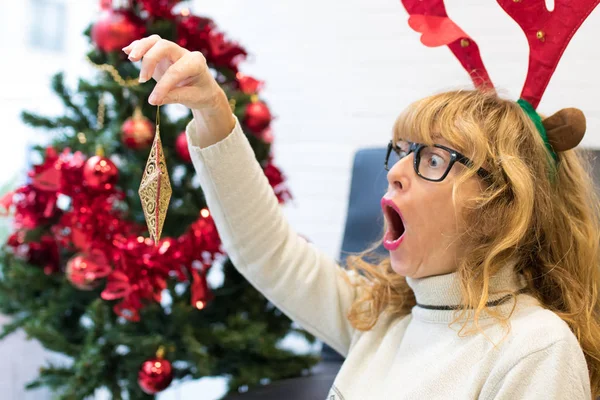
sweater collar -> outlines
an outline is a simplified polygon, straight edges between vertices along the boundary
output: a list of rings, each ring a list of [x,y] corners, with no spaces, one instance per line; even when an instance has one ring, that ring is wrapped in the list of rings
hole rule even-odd
[[[461,296],[459,278],[457,272],[448,274],[421,278],[406,278],[407,283],[413,291],[418,305],[413,308],[413,315],[435,322],[447,322],[451,320],[454,313],[451,308],[461,305]],[[488,304],[495,306],[496,304],[502,308],[503,304],[502,298],[510,294],[519,292],[525,285],[521,278],[515,271],[513,265],[507,265],[490,279],[489,296]],[[441,310],[435,308],[450,308],[447,310]],[[511,309],[513,301],[509,301],[510,307]]]

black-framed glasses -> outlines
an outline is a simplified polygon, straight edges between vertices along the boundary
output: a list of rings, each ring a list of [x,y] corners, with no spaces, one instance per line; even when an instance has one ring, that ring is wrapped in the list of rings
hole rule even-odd
[[[453,149],[437,144],[430,146],[424,144],[400,140],[394,145],[393,141],[389,142],[384,165],[386,171],[389,171],[394,164],[410,154],[414,152],[414,159],[413,166],[417,175],[426,180],[436,182],[441,182],[446,178],[455,162],[458,162],[470,168],[473,168],[473,163],[470,159]],[[490,176],[489,172],[480,167],[476,172],[478,176],[485,180]]]

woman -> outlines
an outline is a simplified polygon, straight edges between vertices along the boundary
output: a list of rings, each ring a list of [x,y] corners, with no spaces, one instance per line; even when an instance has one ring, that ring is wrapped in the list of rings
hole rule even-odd
[[[397,119],[389,152],[398,159],[386,159],[389,187],[381,202],[387,228],[383,241],[391,255],[376,266],[359,257],[352,258],[349,272],[290,229],[221,88],[212,77],[201,54],[188,51],[155,35],[136,41],[123,49],[133,61],[143,60],[139,80],[155,79],[157,84],[149,100],[151,104],[181,103],[191,109],[194,117],[187,128],[190,152],[225,249],[241,273],[282,311],[346,357],[327,399],[430,399],[434,398],[525,399],[589,399],[600,394],[600,290],[598,201],[576,152],[561,152],[557,163],[553,160],[535,126],[517,103],[498,98],[495,94],[470,91],[443,93],[414,103]]]

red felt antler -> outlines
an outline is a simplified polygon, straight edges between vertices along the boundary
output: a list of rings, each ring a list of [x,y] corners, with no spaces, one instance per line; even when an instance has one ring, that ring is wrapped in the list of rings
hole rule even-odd
[[[522,28],[528,41],[530,49],[528,72],[522,92],[520,97],[526,100],[536,109],[565,49],[573,36],[586,18],[600,2],[600,0],[555,0],[555,6],[552,12],[547,9],[544,0],[497,0],[500,5]]]
[[[416,31],[422,33],[421,42],[428,47],[436,47],[446,44],[469,74],[475,86],[480,89],[491,89],[493,86],[480,55],[479,49],[475,41],[471,38],[447,16],[443,0],[400,0],[410,15],[409,22],[410,27]]]

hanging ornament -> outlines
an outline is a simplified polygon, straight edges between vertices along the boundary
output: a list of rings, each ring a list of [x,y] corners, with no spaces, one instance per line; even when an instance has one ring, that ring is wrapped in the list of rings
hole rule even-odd
[[[100,252],[93,252],[89,254],[79,254],[74,256],[67,262],[66,271],[66,277],[75,287],[81,290],[92,290],[100,284],[100,280],[111,274],[111,268],[106,259]]]
[[[133,41],[142,38],[146,32],[144,21],[139,18],[132,12],[128,10],[117,10],[107,9],[101,13],[99,18],[94,24],[91,31],[91,36],[92,40],[99,49],[105,52],[119,51]]]
[[[260,134],[271,123],[272,117],[268,107],[264,102],[260,101],[255,101],[247,105],[246,110],[244,121],[246,125],[252,132],[256,134]]]
[[[164,359],[164,348],[161,346],[158,350],[155,358],[152,358],[143,362],[138,373],[138,384],[143,391],[148,394],[155,394],[167,388],[172,381],[173,377],[172,365],[168,360]]]
[[[172,191],[162,145],[159,126],[160,121],[159,106],[157,106],[156,127],[156,132],[150,153],[139,190],[140,197],[146,221],[150,235],[156,245],[158,246]]]
[[[102,150],[99,149],[96,156],[90,157],[85,163],[83,169],[83,174],[84,182],[89,188],[97,190],[110,190],[117,181],[118,179],[118,169],[112,161],[102,155]]]
[[[155,130],[154,124],[147,118],[143,116],[140,107],[136,107],[133,116],[127,119],[122,126],[121,131],[122,135],[121,136],[122,143],[127,147],[136,150],[148,148],[152,143],[154,138]]]
[[[175,143],[175,148],[178,155],[180,159],[187,163],[191,163],[191,156],[189,150],[187,139],[186,132],[181,132],[178,136]]]

